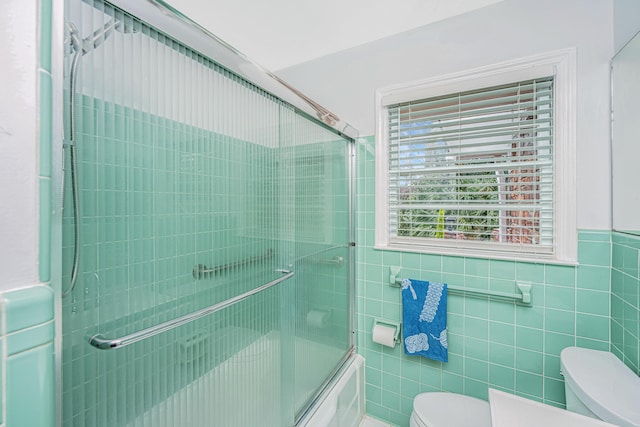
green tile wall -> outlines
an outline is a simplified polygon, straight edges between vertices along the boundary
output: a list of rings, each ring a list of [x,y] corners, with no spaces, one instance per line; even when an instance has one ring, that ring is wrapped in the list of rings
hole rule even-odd
[[[349,241],[348,142],[272,99],[269,105],[281,121],[270,124],[271,144],[260,144],[93,97],[78,97],[77,144],[82,232],[82,247],[79,280],[70,295],[62,300],[63,334],[62,368],[63,374],[63,425],[125,425],[154,408],[171,405],[177,392],[196,380],[206,382],[213,370],[233,364],[241,373],[227,371],[219,380],[239,377],[254,368],[263,375],[277,375],[268,365],[260,365],[262,360],[279,365],[300,367],[279,378],[295,397],[286,400],[291,417],[324,381],[351,346],[353,340],[349,314]],[[292,279],[203,318],[122,349],[104,352],[88,345],[86,337],[99,332],[107,337],[118,337],[179,317],[235,296],[280,277],[276,271],[283,268],[296,271]],[[232,358],[251,343],[272,332],[283,337],[288,350],[264,355],[238,366]],[[63,283],[69,284],[73,254],[73,211],[65,208],[63,222]],[[209,389],[188,400],[176,417],[203,413]],[[264,381],[266,390],[247,413],[274,397],[280,397],[280,381]],[[328,352],[308,370],[305,364],[314,356],[308,348],[296,342],[317,343]],[[192,268],[198,265],[232,267],[195,279]],[[306,324],[311,309],[328,313],[326,324]],[[66,180],[66,206],[71,206],[71,180]],[[274,421],[265,414],[263,421],[270,426],[294,423]],[[260,262],[242,261],[273,253]],[[216,425],[231,425],[222,421],[211,420]],[[303,359],[304,363],[287,360],[292,357]],[[238,116],[239,128],[246,118]]]
[[[612,232],[612,239],[611,326],[611,337],[612,351],[628,366],[638,374],[640,374],[640,264],[639,258],[640,237],[614,232]]]
[[[264,261],[195,279],[191,270],[198,264],[215,267],[266,254],[283,252],[276,238],[276,154],[269,148],[98,99],[84,96],[79,109],[77,127],[79,172],[81,193],[82,241],[80,276],[73,292],[63,300],[63,424],[123,425],[201,376],[242,347],[232,337],[207,333],[236,327],[265,332],[280,325],[279,308],[282,304],[277,289],[162,335],[118,351],[104,352],[88,346],[85,336],[99,332],[108,337],[121,336],[193,312],[251,289],[276,278],[273,271],[282,265],[276,255]],[[66,209],[63,221],[63,284],[69,284],[73,249],[72,209]],[[200,340],[201,344],[187,356],[174,350],[174,346]],[[152,381],[166,381],[165,385],[150,392],[148,385]],[[261,304],[268,308],[254,319],[245,314],[255,312]],[[118,385],[100,388],[109,378],[118,378]],[[66,196],[71,195],[70,180],[66,180]],[[95,374],[94,366],[108,366]],[[141,369],[142,365],[153,368],[148,373]],[[141,400],[140,392],[152,394]]]
[[[5,324],[2,328],[4,332],[0,339],[5,344],[6,358],[1,366],[5,369],[0,371],[0,378],[5,377],[6,397],[6,414],[2,414],[7,426],[51,427],[55,424],[54,411],[54,329],[54,293],[49,286],[35,286],[2,293],[0,303]]]
[[[609,350],[610,272],[610,230],[580,230],[578,240],[579,267],[374,250],[374,241],[375,154],[373,138],[363,138],[358,141],[357,196],[357,289],[358,351],[366,358],[366,374],[367,412],[373,416],[401,426],[408,425],[413,399],[418,392],[445,390],[486,399],[488,386],[561,407],[564,406],[564,386],[560,371],[559,353],[565,347],[574,345]],[[442,280],[453,285],[477,288],[512,291],[515,280],[532,282],[533,307],[524,307],[509,303],[450,295],[448,304],[449,362],[445,364],[414,356],[406,356],[399,345],[393,349],[373,343],[371,339],[371,326],[375,317],[400,320],[400,290],[387,285],[390,265],[402,267],[401,276],[429,280]]]

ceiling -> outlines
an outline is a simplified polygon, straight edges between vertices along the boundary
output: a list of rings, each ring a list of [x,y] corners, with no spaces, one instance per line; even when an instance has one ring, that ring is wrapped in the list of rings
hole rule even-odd
[[[267,69],[275,71],[405,31],[422,26],[499,2],[504,0],[324,0],[320,1],[298,0],[166,0],[175,8]]]

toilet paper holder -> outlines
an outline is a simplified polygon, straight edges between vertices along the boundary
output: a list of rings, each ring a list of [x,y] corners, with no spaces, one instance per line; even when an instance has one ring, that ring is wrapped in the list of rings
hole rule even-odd
[[[401,342],[400,336],[401,330],[401,322],[396,322],[384,319],[375,318],[372,327],[372,331],[375,329],[376,325],[380,325],[388,327],[395,328],[394,341],[396,345]]]

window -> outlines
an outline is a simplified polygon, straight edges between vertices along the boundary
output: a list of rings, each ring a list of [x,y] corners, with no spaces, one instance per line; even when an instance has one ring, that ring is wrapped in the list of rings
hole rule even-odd
[[[379,106],[377,144],[378,166],[377,173],[376,246],[380,248],[546,261],[575,262],[575,177],[571,103],[572,83],[571,73],[572,51],[564,51],[400,87],[378,91]]]

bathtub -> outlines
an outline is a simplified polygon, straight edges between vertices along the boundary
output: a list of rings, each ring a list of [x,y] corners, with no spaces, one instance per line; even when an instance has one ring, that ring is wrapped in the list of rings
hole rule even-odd
[[[354,354],[336,378],[330,383],[325,392],[318,402],[298,424],[299,426],[312,427],[358,427],[365,414],[364,371],[364,358],[358,354]]]
[[[294,418],[292,413],[282,413],[280,380],[281,376],[280,337],[276,330],[260,337],[197,379],[127,423],[127,427],[278,427],[289,424],[280,420]],[[310,408],[296,426],[323,427],[339,426],[344,427],[358,426],[364,412],[364,359],[358,355],[352,355],[345,365],[327,385],[314,406]],[[320,372],[331,372],[333,368],[330,364],[342,358],[344,350],[296,337],[295,345],[296,370],[305,370],[312,366]],[[299,381],[289,389],[289,398],[295,399],[298,408],[314,396],[316,380],[313,385]],[[288,380],[293,381],[293,373]]]

